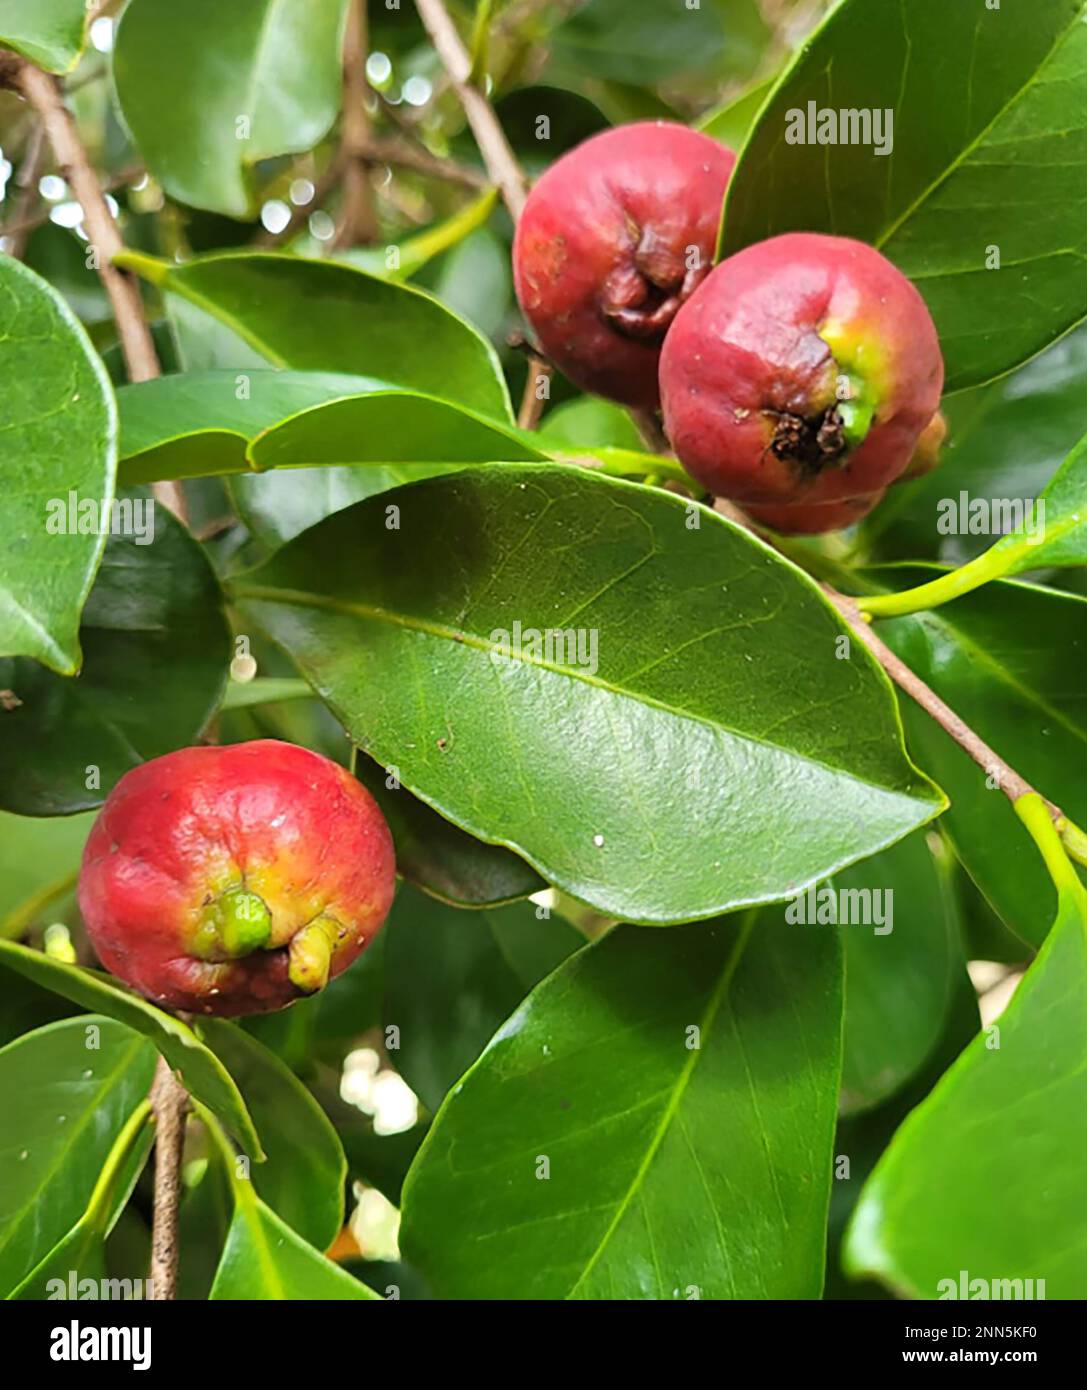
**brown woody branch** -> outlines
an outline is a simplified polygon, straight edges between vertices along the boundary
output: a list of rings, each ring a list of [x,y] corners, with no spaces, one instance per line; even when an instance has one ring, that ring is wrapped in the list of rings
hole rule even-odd
[[[161,370],[137,283],[114,265],[114,258],[124,249],[122,238],[56,79],[27,61],[20,60],[7,74],[9,82],[37,112],[59,168],[80,205],[89,242],[97,253],[97,271],[110,301],[130,382],[143,382],[160,376]],[[183,491],[177,482],[160,482],[153,485],[154,496],[185,524],[187,517]]]
[[[165,1058],[160,1057],[150,1097],[156,1125],[151,1262],[151,1299],[170,1300],[177,1297],[179,1253],[178,1226],[181,1190],[181,1169],[186,1117],[189,1106],[189,1095],[176,1077]]]
[[[444,5],[444,0],[415,0],[418,12],[458,95],[492,181],[499,188],[513,221],[518,221],[527,197],[527,182],[503,130],[487,98],[470,80],[471,60]]]

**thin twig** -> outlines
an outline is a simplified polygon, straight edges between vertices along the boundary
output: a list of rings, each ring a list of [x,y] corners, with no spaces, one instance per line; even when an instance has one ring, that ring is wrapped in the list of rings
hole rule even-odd
[[[43,225],[51,219],[53,207],[49,206],[29,215],[13,217],[11,221],[0,228],[0,236],[15,238],[21,234],[30,232]],[[125,169],[100,184],[103,195],[113,193],[122,188],[138,181],[146,172],[143,166],[136,165]]]
[[[84,224],[90,245],[96,251],[97,270],[110,301],[130,382],[152,380],[162,374],[137,283],[117,268],[113,259],[124,249],[122,239],[56,79],[25,60],[14,69],[13,85],[38,113],[58,167],[82,208]],[[160,482],[153,485],[154,498],[187,525],[187,512],[182,488],[177,482]]]
[[[999,786],[1013,803],[1036,790],[999,755],[877,636],[859,611],[855,600],[824,584],[823,590],[856,635],[894,682],[914,700]],[[1051,802],[1042,797],[1055,822],[1063,821],[1063,813]]]
[[[386,164],[406,168],[437,179],[457,184],[476,191],[483,191],[492,186],[490,182],[481,172],[450,159],[436,156],[420,144],[416,147],[407,140],[373,135],[360,151],[360,159],[371,165]]]
[[[530,355],[527,363],[528,371],[517,420],[518,426],[526,430],[535,430],[539,424],[548,396],[547,392],[541,393],[540,387],[545,383],[550,383],[553,375],[552,365],[536,355]]]
[[[420,17],[451,80],[464,109],[490,177],[501,193],[512,218],[516,223],[522,211],[527,197],[527,182],[503,130],[490,104],[482,92],[470,82],[471,59],[455,28],[442,0],[415,0]]]
[[[156,1123],[154,1190],[150,1278],[152,1300],[176,1299],[179,1261],[178,1222],[181,1191],[181,1168],[186,1116],[189,1105],[188,1095],[165,1059],[160,1056],[150,1097]]]
[[[371,124],[367,106],[369,91],[366,75],[368,39],[367,0],[351,0],[348,12],[344,54],[343,114],[341,125],[341,145],[344,157],[343,174],[343,200],[339,223],[332,244],[333,250],[342,250],[358,244],[371,244],[378,239],[378,226],[368,166],[363,157],[371,136]]]
[[[17,259],[23,256],[30,231],[38,224],[36,217],[30,215],[30,210],[39,198],[39,185],[44,166],[46,143],[44,127],[40,121],[36,121],[28,139],[20,169],[15,181],[19,191],[13,212],[11,223],[0,230],[7,243],[8,254]]]

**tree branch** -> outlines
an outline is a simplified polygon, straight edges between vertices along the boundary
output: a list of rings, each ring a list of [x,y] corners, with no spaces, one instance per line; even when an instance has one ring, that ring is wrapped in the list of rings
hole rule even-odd
[[[453,24],[442,0],[415,0],[420,17],[449,76],[460,100],[492,181],[499,188],[512,219],[517,222],[527,197],[527,182],[497,117],[483,93],[470,82],[471,60]]]
[[[21,259],[25,252],[29,233],[40,222],[30,211],[39,198],[39,183],[43,170],[46,145],[44,126],[37,120],[28,139],[20,169],[15,182],[19,192],[10,224],[0,229],[0,233],[8,242],[8,254],[17,259]],[[41,220],[46,220],[49,213],[45,213]]]
[[[341,125],[341,145],[343,153],[343,200],[339,225],[332,243],[333,250],[345,249],[358,243],[371,244],[378,239],[378,226],[365,151],[370,141],[371,123],[367,109],[368,89],[365,70],[368,44],[367,0],[351,0],[348,11],[344,55],[343,113]]]
[[[165,1058],[160,1057],[150,1095],[156,1126],[151,1265],[151,1298],[155,1300],[176,1299],[179,1260],[178,1223],[181,1189],[181,1168],[186,1116],[189,1106],[188,1094],[176,1077]]]
[[[989,776],[995,778],[1001,789],[1013,803],[1030,794],[1038,795],[1037,791],[1001,757],[876,635],[861,613],[855,600],[824,583],[821,587],[855,634],[894,682],[914,700]],[[1043,797],[1052,819],[1059,824],[1065,820],[1061,810]]]
[[[159,377],[161,370],[137,284],[114,265],[114,259],[123,249],[123,241],[56,79],[25,60],[18,63],[11,82],[39,115],[57,164],[81,206],[88,240],[97,253],[97,271],[110,300],[130,381],[141,382]],[[154,499],[169,509],[184,525],[188,522],[183,490],[177,482],[161,482],[153,485]]]

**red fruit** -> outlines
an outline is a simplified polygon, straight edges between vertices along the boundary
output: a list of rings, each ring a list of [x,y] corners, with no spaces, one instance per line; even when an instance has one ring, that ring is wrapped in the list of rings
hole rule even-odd
[[[876,493],[903,473],[938,406],[943,382],[943,364],[935,328],[920,293],[880,252],[853,240],[814,234],[787,234],[752,246],[720,264],[677,315],[662,352],[660,378],[665,424],[671,443],[687,470],[710,491],[745,504],[821,504]]]
[[[513,249],[514,279],[519,302],[545,354],[578,386],[628,405],[654,409],[658,402],[658,366],[661,343],[678,310],[711,269],[725,190],[736,156],[713,139],[677,124],[644,121],[597,134],[555,162],[534,186],[518,224]]]
[[[874,509],[884,495],[883,490],[869,495],[821,504],[768,505],[750,504],[745,509],[751,519],[761,525],[785,535],[813,535],[845,528],[857,522]]]
[[[230,746],[189,748],[153,760],[126,773],[108,797],[86,843],[79,884],[79,905],[95,950],[104,966],[152,1000],[176,1010],[236,1016],[274,1010],[318,989],[349,966],[378,931],[391,905],[396,878],[391,833],[373,798],[344,768],[306,749],[271,739]]]

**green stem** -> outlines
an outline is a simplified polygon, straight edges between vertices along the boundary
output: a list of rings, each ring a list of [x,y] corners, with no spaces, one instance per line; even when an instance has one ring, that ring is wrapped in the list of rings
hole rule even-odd
[[[1074,861],[1087,867],[1087,834],[1078,826],[1065,817],[1058,826],[1065,851]]]
[[[1003,578],[1009,571],[1017,558],[1016,549],[994,546],[972,561],[927,583],[905,591],[859,599],[858,606],[861,611],[873,617],[895,617],[933,608],[970,592],[995,579]]]
[[[585,446],[578,454],[569,449],[556,450],[553,455],[556,461],[579,464],[611,476],[666,479],[680,483],[696,496],[701,495],[701,489],[674,457],[609,446]]]
[[[1071,892],[1084,899],[1084,906],[1087,907],[1087,894],[1068,855],[1059,830],[1046,803],[1038,793],[1032,792],[1018,798],[1013,804],[1016,812],[1028,830],[1042,855],[1051,878],[1059,893]]]
[[[100,1173],[88,1203],[83,1219],[91,1227],[104,1235],[115,1193],[115,1186],[132,1149],[143,1128],[149,1123],[152,1111],[149,1099],[144,1099],[134,1110],[117,1136]]]

